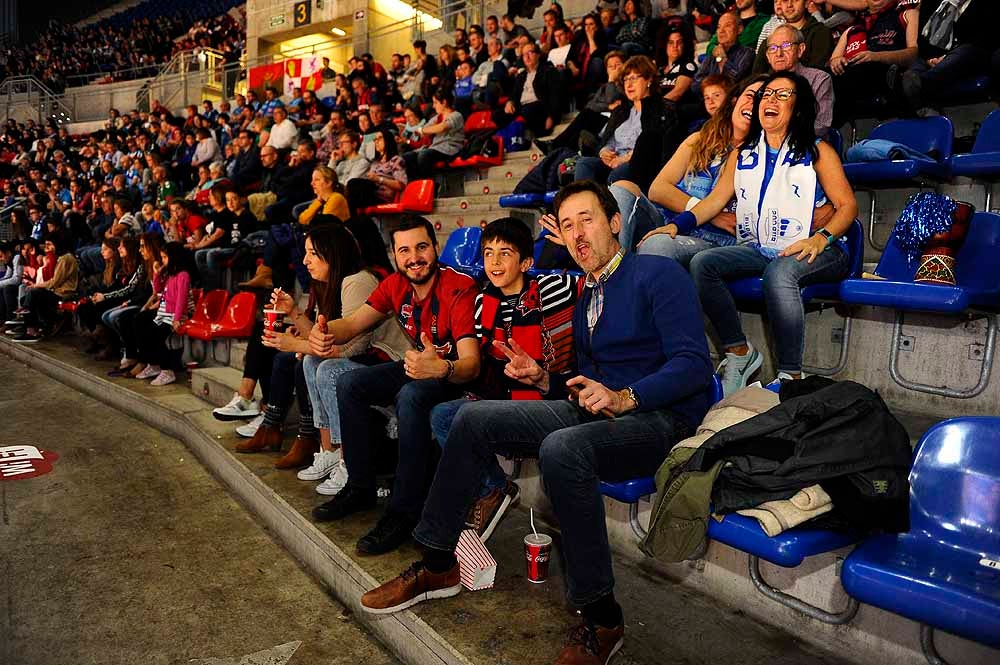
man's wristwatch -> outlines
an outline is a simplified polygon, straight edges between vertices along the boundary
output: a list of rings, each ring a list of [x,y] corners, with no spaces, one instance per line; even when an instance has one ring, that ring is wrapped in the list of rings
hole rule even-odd
[[[631,401],[633,406],[631,410],[637,410],[640,405],[640,401],[636,394],[631,386],[621,389],[620,393],[622,396],[624,398]]]

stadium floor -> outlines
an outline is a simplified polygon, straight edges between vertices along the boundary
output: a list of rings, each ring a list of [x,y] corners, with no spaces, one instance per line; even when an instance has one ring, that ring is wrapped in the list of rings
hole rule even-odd
[[[119,655],[163,652],[165,661],[123,657],[121,662],[168,662],[213,656],[237,656],[298,639],[304,643],[290,663],[345,662],[392,662],[352,621],[343,619],[343,608],[307,579],[290,554],[276,546],[183,445],[0,354],[0,379],[17,432],[64,455],[49,475],[25,481],[0,482],[9,505],[31,514],[21,525],[15,550],[0,544],[0,557],[15,557],[14,602],[0,626],[14,625],[13,654],[33,652],[33,659],[0,659],[4,663],[118,662]],[[616,558],[617,595],[625,610],[628,638],[614,665],[742,663],[847,665],[845,661],[665,578],[653,562]],[[557,556],[547,585],[531,585],[524,579],[521,539],[528,527],[526,511],[515,511],[502,522],[488,545],[499,565],[496,588],[414,607],[417,623],[429,629],[452,655],[439,661],[488,665],[547,665],[553,661],[568,631],[578,620],[565,605]],[[236,440],[231,424],[215,422],[206,403],[193,395],[184,375],[177,384],[158,389],[129,379],[112,381],[133,392],[136,402],[148,398],[181,414],[278,495],[295,513],[306,516],[319,499],[312,486],[272,467],[276,454],[231,455]],[[328,546],[378,581],[389,580],[419,556],[411,545],[379,558],[357,555],[353,543],[370,528],[375,514],[365,513],[332,525],[317,525]],[[87,371],[90,381],[110,389],[105,366],[84,356],[70,337],[32,345],[30,351]],[[66,661],[42,658],[49,648],[36,643],[51,633],[65,642]],[[164,577],[185,569],[185,576],[168,585]],[[26,575],[42,563],[44,573],[29,582]],[[357,640],[371,654],[348,653]],[[77,576],[78,565],[100,570]],[[14,395],[38,395],[30,403]],[[9,342],[0,341],[0,351],[11,351]]]

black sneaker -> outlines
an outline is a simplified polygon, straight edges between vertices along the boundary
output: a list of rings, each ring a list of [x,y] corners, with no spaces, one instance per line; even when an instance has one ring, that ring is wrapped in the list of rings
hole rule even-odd
[[[360,489],[349,484],[334,497],[334,498],[314,508],[312,512],[313,518],[318,522],[338,520],[355,513],[375,508],[377,497],[375,489]]]
[[[362,554],[373,555],[378,555],[393,551],[409,539],[415,525],[413,521],[401,515],[387,511],[380,519],[374,528],[359,540],[356,546],[357,551]]]
[[[13,337],[12,341],[16,343],[36,343],[42,339],[41,335],[35,334],[30,334],[26,332],[17,335]]]

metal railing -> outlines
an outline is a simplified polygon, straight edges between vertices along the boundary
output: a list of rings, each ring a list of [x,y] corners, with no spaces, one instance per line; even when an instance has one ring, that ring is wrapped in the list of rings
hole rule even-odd
[[[72,121],[72,111],[64,102],[61,96],[57,95],[35,77],[29,76],[8,77],[0,85],[0,99],[4,100],[6,118],[11,117],[12,110],[23,105],[27,105],[37,114],[36,118],[39,123],[43,123],[52,116],[61,121]]]
[[[160,71],[156,76],[149,80],[137,94],[136,108],[143,111],[150,111],[154,100],[169,109],[178,102],[178,96],[183,94],[183,105],[188,105],[189,101],[188,92],[189,86],[197,87],[199,102],[203,92],[222,94],[225,82],[226,65],[224,54],[214,49],[199,48],[188,51],[179,52]],[[235,64],[229,71],[238,71],[240,67]]]

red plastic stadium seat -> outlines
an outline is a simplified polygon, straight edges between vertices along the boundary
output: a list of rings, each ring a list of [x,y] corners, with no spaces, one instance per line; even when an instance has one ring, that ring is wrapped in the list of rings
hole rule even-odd
[[[429,213],[433,211],[434,199],[434,181],[430,179],[412,181],[408,184],[397,202],[368,207],[365,212],[371,215],[399,214],[408,213]]]
[[[185,335],[198,339],[205,340],[211,339],[211,327],[213,323],[217,322],[225,310],[228,298],[228,294],[225,290],[217,289],[204,294],[197,299],[194,312],[191,319],[183,324],[178,330],[178,334]]]
[[[477,111],[470,114],[466,120],[464,126],[464,132],[468,134],[481,131],[494,131],[498,129],[497,125],[493,122],[491,112],[489,111]]]
[[[212,324],[211,328],[213,339],[228,337],[249,337],[253,329],[257,307],[255,294],[248,292],[241,292],[232,297],[224,314],[219,322]]]

